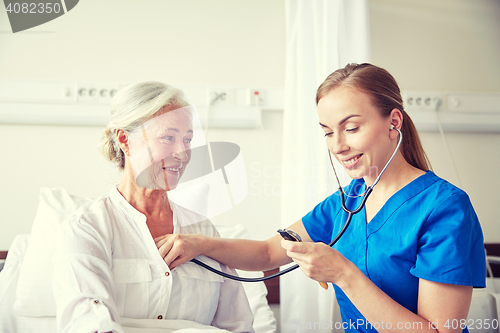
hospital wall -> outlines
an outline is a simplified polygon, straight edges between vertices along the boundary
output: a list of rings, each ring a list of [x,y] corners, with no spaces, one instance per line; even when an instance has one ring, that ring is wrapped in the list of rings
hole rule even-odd
[[[157,80],[174,85],[284,86],[285,30],[283,1],[254,0],[248,1],[214,0],[161,1],[85,0],[64,16],[28,31],[14,34],[7,33],[10,29],[5,11],[0,10],[0,37],[0,79],[103,81],[131,82],[147,80]],[[120,175],[113,165],[104,160],[97,147],[102,128],[77,126],[40,126],[0,124],[0,250],[7,250],[16,234],[30,232],[37,206],[40,186],[66,188],[71,194],[96,198],[107,191],[120,180]],[[229,141],[240,145],[248,174],[252,170],[280,164],[282,113],[268,112],[263,115],[263,127],[257,130],[210,130],[209,135],[211,141]],[[250,232],[262,234],[262,238],[274,233],[280,220],[279,197],[257,193],[251,188],[246,200],[215,222],[229,225],[240,223],[246,224]],[[280,181],[263,177],[256,180],[262,184]]]
[[[462,0],[418,1],[370,0],[372,61],[390,71],[397,78],[402,90],[465,92],[500,92],[500,18],[500,2],[495,0],[482,0],[474,1]],[[436,174],[463,188],[469,195],[483,228],[486,242],[500,242],[500,209],[497,203],[500,198],[498,190],[500,183],[500,135],[489,133],[447,133],[446,136],[461,182],[457,178],[439,133],[421,133],[422,142]]]
[[[124,81],[157,80],[180,85],[284,86],[285,56],[284,1],[280,0],[232,1],[228,0],[152,1],[85,0],[68,14],[44,25],[19,34],[0,33],[0,79]],[[403,90],[419,90],[500,92],[500,9],[497,1],[442,0],[438,2],[430,0],[397,1],[370,0],[372,62],[386,68],[397,78]],[[29,233],[38,202],[38,189],[43,186],[65,188],[74,195],[96,197],[107,191],[121,178],[116,168],[103,159],[97,147],[101,131],[99,127],[14,125],[0,124],[0,231],[0,250],[7,249],[16,233]],[[262,239],[274,234],[280,223],[280,178],[282,135],[282,111],[263,113],[263,127],[255,130],[210,129],[210,140],[225,140],[241,145],[249,184],[249,193],[244,202],[213,220],[222,225],[244,224],[254,238]],[[485,133],[448,133],[447,137],[464,188],[469,194],[483,226],[486,240],[500,242],[500,210],[494,206],[499,199],[500,135]],[[438,133],[421,133],[423,142],[436,173],[456,184],[457,180]],[[0,32],[10,31],[5,13],[0,11]]]

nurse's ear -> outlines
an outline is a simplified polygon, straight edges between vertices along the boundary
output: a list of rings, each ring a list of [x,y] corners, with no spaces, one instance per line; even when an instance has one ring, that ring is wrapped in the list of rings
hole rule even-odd
[[[403,122],[403,116],[402,112],[398,109],[394,108],[391,112],[389,116],[390,122],[390,126],[389,135],[390,139],[397,139],[398,137],[399,132],[395,129],[401,130],[401,129]]]

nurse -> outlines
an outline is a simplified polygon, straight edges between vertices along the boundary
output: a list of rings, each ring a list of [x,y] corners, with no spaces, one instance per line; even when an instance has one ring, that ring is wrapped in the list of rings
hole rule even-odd
[[[399,88],[394,78],[384,69],[366,63],[349,65],[332,73],[318,88],[316,99],[320,126],[324,133],[329,152],[342,165],[353,180],[346,188],[348,208],[354,209],[361,202],[364,189],[373,183],[395,150],[399,137],[398,129],[402,134],[402,144],[360,213],[355,215],[348,230],[333,248],[326,245],[335,237],[342,227],[347,217],[341,206],[338,192],[328,197],[300,220],[289,227],[301,236],[303,243],[284,241],[278,234],[266,241],[232,240],[211,238],[203,235],[166,235],[156,239],[157,246],[166,263],[172,268],[202,253],[230,266],[245,270],[268,270],[295,261],[309,278],[332,283],[336,293],[346,332],[463,332],[469,332],[465,326],[471,299],[473,287],[485,287],[485,260],[481,227],[467,194],[463,191],[437,176],[432,172],[414,125],[404,109]]]

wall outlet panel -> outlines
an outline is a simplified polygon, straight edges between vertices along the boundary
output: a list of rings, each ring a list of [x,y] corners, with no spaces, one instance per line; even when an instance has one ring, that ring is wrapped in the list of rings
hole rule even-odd
[[[62,125],[105,126],[109,117],[109,106],[114,94],[131,82],[117,82],[62,80],[47,81],[35,80],[0,80],[0,123]],[[437,131],[436,110],[444,130],[452,131],[500,133],[500,93],[464,93],[433,91],[402,91],[404,109],[410,114],[417,128],[421,131]],[[188,102],[201,109],[210,107],[210,114],[220,118],[210,122],[222,127],[227,126],[236,128],[243,125],[252,127],[260,124],[260,113],[246,108],[257,108],[261,110],[284,110],[284,87],[257,87],[209,85],[188,85],[179,87],[184,93]]]

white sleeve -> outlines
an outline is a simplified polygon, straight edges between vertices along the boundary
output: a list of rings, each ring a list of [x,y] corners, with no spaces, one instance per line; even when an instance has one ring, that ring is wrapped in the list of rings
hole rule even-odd
[[[114,284],[111,269],[111,246],[107,240],[92,227],[78,221],[63,223],[59,231],[57,240],[56,253],[53,259],[54,267],[53,289],[57,308],[57,322],[58,332],[84,333],[93,332],[109,332],[122,333],[123,331],[119,323],[119,315],[114,300]]]
[[[213,320],[212,325],[213,326],[233,332],[254,332],[253,327],[252,328],[254,318],[245,292],[241,282],[230,279],[224,277],[224,281],[221,285],[220,294],[217,311]],[[233,275],[237,275],[235,270],[227,267],[226,265],[221,264],[221,268],[223,272]]]

